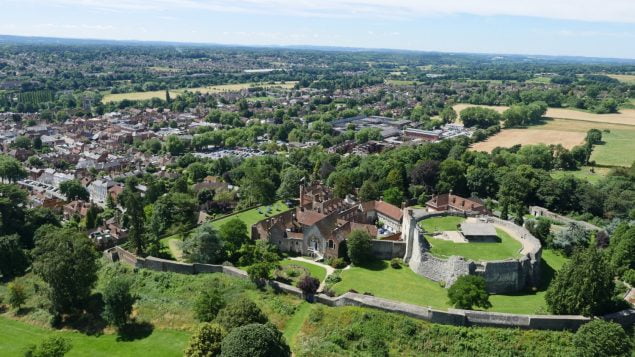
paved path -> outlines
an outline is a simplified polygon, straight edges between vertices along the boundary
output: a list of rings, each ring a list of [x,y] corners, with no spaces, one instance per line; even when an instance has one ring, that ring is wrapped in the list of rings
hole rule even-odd
[[[292,260],[299,261],[316,265],[321,267],[325,269],[326,273],[325,280],[321,281],[320,285],[318,289],[318,292],[322,292],[325,286],[325,282],[326,278],[327,277],[335,272],[334,268],[326,264],[321,263],[302,257],[291,257],[288,259]]]

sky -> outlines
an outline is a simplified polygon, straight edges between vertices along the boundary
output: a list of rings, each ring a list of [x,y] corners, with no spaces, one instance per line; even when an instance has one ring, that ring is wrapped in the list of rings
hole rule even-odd
[[[306,45],[401,49],[450,52],[561,55],[626,58],[635,59],[635,0],[334,0],[0,0],[0,34],[14,35],[126,40],[141,40],[249,45]]]

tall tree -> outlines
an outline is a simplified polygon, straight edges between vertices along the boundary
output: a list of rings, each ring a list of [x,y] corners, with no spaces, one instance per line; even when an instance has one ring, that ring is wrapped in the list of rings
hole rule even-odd
[[[5,180],[9,182],[15,182],[24,178],[27,176],[26,170],[23,167],[19,161],[14,158],[4,154],[0,154],[0,178],[4,182]]]
[[[24,273],[29,264],[28,258],[25,252],[20,245],[20,236],[13,234],[15,235],[0,236],[0,274],[4,280],[9,280]]]
[[[145,213],[142,199],[139,192],[137,192],[133,182],[128,182],[119,198],[120,201],[125,209],[125,217],[128,224],[128,239],[135,250],[136,254],[140,255],[144,253],[147,245],[147,241],[144,232]]]
[[[86,188],[77,180],[68,180],[60,183],[59,188],[60,192],[66,196],[67,200],[71,201],[76,200],[81,200],[88,201],[90,196]]]
[[[186,260],[193,263],[203,263],[212,264],[221,262],[224,257],[223,242],[218,231],[210,224],[204,224],[196,229],[186,238],[183,244],[183,255]]]

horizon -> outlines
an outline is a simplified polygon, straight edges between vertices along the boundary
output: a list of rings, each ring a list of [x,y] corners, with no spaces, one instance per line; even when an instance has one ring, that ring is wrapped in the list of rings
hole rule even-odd
[[[259,47],[287,47],[308,46],[455,53],[635,59],[635,48],[628,45],[635,37],[635,2],[625,0],[585,1],[563,0],[555,4],[547,0],[533,1],[529,4],[499,0],[458,0],[443,5],[427,1],[397,0],[384,4],[379,0],[354,0],[344,3],[333,0],[299,2],[284,0],[156,0],[112,0],[105,3],[95,0],[8,0],[0,16],[0,33],[12,36],[41,37],[114,41],[162,42]]]

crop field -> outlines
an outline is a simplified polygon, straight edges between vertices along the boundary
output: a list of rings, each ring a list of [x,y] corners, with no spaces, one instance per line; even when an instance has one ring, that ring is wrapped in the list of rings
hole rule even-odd
[[[267,88],[283,88],[288,89],[293,88],[296,82],[292,81],[274,84],[268,83],[242,83],[190,88],[172,89],[168,91],[173,98],[186,91],[204,93],[216,93],[238,91],[259,86]],[[161,90],[157,91],[138,92],[111,94],[106,94],[101,101],[105,103],[112,102],[118,102],[125,99],[132,100],[146,100],[154,98],[165,99],[165,90]]]
[[[585,132],[573,132],[561,130],[547,130],[530,128],[532,129],[506,129],[484,141],[472,145],[472,150],[479,151],[490,152],[497,147],[510,147],[518,144],[522,145],[545,144],[560,144],[569,149],[584,142]]]
[[[546,115],[546,117],[554,119],[561,119],[609,124],[616,124],[631,125],[635,126],[635,109],[622,109],[619,113],[609,114],[597,114],[573,109],[555,108],[548,108]],[[508,107],[506,106],[492,106],[465,104],[456,104],[453,107],[457,113],[468,107],[477,106],[485,107],[493,109],[501,113],[505,111]]]

